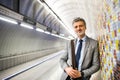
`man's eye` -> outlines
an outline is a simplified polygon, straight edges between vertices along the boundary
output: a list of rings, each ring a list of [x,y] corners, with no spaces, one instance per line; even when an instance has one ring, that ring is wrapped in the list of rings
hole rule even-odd
[[[77,26],[73,27],[76,28],[77,28]]]
[[[85,25],[79,25],[79,27],[83,27]]]

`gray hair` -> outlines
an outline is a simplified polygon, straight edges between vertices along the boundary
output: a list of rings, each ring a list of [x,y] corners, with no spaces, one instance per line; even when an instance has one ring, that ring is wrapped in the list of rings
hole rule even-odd
[[[86,23],[84,19],[82,18],[79,17],[75,18],[72,22],[73,25],[76,21],[77,22],[82,21],[86,27]]]

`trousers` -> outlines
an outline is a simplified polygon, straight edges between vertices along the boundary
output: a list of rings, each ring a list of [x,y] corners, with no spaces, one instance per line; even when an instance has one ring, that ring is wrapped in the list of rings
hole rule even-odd
[[[84,80],[86,79],[79,78],[71,79],[69,75],[66,79],[67,80]]]

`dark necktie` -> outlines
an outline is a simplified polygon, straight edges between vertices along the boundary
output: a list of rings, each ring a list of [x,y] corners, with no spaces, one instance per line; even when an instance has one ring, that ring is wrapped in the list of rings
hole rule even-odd
[[[79,43],[76,55],[76,66],[78,69],[79,61],[81,54],[82,44],[83,40],[79,40]]]

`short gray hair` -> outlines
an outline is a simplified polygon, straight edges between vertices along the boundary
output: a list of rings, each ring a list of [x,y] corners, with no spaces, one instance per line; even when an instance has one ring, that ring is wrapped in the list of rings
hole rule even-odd
[[[79,17],[75,18],[72,22],[73,25],[75,22],[82,21],[86,27],[86,23],[84,19]]]

